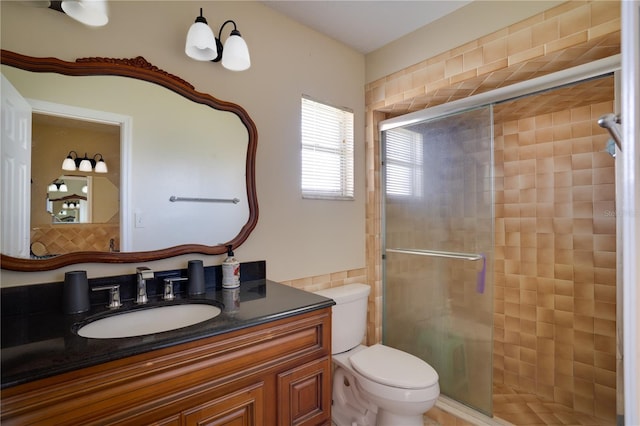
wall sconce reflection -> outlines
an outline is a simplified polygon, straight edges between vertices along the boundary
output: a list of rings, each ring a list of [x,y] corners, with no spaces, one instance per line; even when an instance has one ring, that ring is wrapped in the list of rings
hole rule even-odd
[[[106,163],[103,158],[102,154],[98,153],[91,158],[88,158],[87,153],[81,159],[75,151],[70,151],[68,155],[64,160],[62,164],[62,169],[70,171],[78,170],[84,172],[107,173],[108,169]]]
[[[64,181],[59,181],[56,179],[48,186],[47,191],[50,192],[67,192],[68,188]]]
[[[64,209],[76,209],[80,208],[80,202],[78,201],[72,201],[68,202],[63,202],[62,207]]]

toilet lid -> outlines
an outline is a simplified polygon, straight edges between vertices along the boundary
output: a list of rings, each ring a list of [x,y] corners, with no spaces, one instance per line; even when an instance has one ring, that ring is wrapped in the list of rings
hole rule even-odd
[[[369,379],[378,383],[394,387],[408,389],[416,389],[430,387],[438,382],[438,374],[431,366],[422,360],[410,354],[384,345],[376,344],[355,354],[348,359],[356,371]]]

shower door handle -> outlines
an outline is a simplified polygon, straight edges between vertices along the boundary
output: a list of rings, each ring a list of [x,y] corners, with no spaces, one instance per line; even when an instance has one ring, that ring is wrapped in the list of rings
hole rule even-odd
[[[438,257],[458,259],[464,260],[475,261],[482,260],[484,257],[480,254],[472,253],[456,252],[440,251],[434,250],[416,249],[394,248],[390,248],[385,250],[387,252],[417,255],[434,257]]]

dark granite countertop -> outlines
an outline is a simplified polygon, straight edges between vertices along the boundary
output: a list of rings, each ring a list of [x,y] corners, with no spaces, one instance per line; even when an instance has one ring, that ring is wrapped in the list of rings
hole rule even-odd
[[[162,301],[159,296],[150,296],[150,303],[140,307],[125,299],[123,306],[119,311],[182,303],[207,303],[222,307],[222,313],[217,317],[192,326],[151,335],[110,339],[96,339],[80,337],[73,331],[79,323],[111,313],[104,305],[93,305],[90,311],[84,314],[66,315],[59,311],[34,312],[2,316],[1,381],[4,388],[78,369],[138,354],[229,332],[331,306],[335,303],[330,299],[264,279],[243,281],[239,291],[207,287],[207,294],[196,298],[180,297],[173,301]],[[3,294],[3,305],[8,302]]]

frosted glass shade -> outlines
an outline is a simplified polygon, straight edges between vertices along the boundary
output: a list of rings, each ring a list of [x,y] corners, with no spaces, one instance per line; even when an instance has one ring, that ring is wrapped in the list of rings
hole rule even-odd
[[[103,26],[107,24],[109,19],[108,18],[107,5],[105,0],[62,0],[61,7],[66,14],[72,18],[86,25],[93,26]]]
[[[106,163],[102,159],[98,161],[95,166],[95,172],[98,173],[107,173],[108,171],[108,169]]]
[[[68,170],[72,171],[76,170],[76,164],[73,158],[70,157],[72,156],[68,156],[63,162],[62,165],[62,169],[64,170]]]
[[[91,172],[92,170],[92,168],[91,161],[85,157],[80,163],[78,170],[80,171],[87,172]]]
[[[185,52],[191,59],[202,61],[210,61],[216,58],[218,54],[216,44],[215,37],[210,27],[204,22],[196,22],[190,26],[188,33],[185,48]]]
[[[68,192],[68,188],[66,184],[64,183],[62,183],[59,188],[59,191],[62,192]]]
[[[247,44],[246,43],[237,31],[233,31],[230,36],[226,41],[224,45],[222,57],[222,65],[229,70],[238,71],[242,71],[248,69],[250,66],[250,57]]]
[[[53,183],[48,186],[47,192],[57,192],[58,190],[58,188],[56,184]]]

